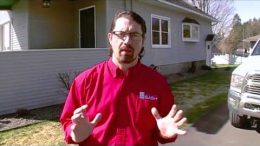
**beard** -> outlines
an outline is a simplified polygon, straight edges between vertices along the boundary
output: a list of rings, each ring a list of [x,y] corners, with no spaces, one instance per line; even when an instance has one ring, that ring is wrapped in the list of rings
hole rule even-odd
[[[119,53],[118,58],[117,57],[119,63],[129,64],[133,62],[137,59],[138,55],[135,56],[135,51],[137,50],[132,47],[133,46],[128,45],[120,49]]]
[[[118,58],[119,63],[129,64],[136,60],[137,57],[135,57],[132,55],[120,55]]]

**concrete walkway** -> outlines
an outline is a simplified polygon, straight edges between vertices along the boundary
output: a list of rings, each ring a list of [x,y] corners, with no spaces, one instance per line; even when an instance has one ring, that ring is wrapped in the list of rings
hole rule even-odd
[[[179,136],[175,143],[170,143],[159,146],[259,146],[260,142],[259,135],[260,137],[260,133],[256,132],[256,129],[253,128],[249,129],[239,129],[232,126],[229,121],[227,105],[228,104],[224,103],[220,105],[220,106],[213,110],[208,112],[208,113],[195,123],[187,127],[188,134],[184,136]]]

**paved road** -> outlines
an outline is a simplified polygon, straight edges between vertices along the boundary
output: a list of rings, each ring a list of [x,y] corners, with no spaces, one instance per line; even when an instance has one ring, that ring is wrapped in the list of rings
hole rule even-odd
[[[188,134],[184,136],[179,136],[179,137],[175,143],[165,144],[160,146],[260,146],[260,133],[259,133],[253,128],[245,130],[241,129],[235,128],[231,125],[229,120],[228,118],[228,114],[227,105],[224,103],[214,110],[210,112],[201,118],[199,121],[187,128]]]

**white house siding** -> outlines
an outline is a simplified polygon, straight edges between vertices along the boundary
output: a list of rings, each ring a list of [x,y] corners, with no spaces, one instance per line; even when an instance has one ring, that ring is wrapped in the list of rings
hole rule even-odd
[[[16,51],[19,50],[26,50],[29,48],[28,43],[28,12],[28,2],[27,0],[23,0],[17,2],[12,9],[11,13],[12,21],[11,34],[11,38],[12,50]]]
[[[107,49],[96,48],[94,49],[73,49],[51,50],[26,51],[4,52],[0,52],[0,115],[3,114],[12,113],[21,108],[30,109],[57,104],[64,103],[66,96],[63,91],[62,84],[57,77],[59,73],[72,73],[82,71],[101,61],[108,59],[108,53]]]
[[[106,15],[106,24],[107,32],[109,31],[111,24],[116,13],[120,11],[121,10],[127,9],[125,7],[125,0],[119,0],[121,1],[115,0],[106,0],[106,10],[107,8]]]

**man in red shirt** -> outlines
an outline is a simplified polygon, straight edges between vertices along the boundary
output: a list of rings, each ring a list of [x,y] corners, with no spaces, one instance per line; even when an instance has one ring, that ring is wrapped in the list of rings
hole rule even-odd
[[[178,128],[185,124],[187,119],[182,117],[183,113],[180,109],[178,112],[174,103],[174,98],[165,78],[157,72],[139,62],[143,55],[146,30],[145,22],[141,16],[131,11],[123,11],[115,16],[108,34],[108,38],[110,45],[111,58],[85,71],[76,77],[72,85],[64,106],[62,114],[60,118],[65,134],[65,140],[69,143],[77,143],[80,145],[158,145],[158,142],[163,143],[174,142],[178,135],[182,135],[187,132]]]

